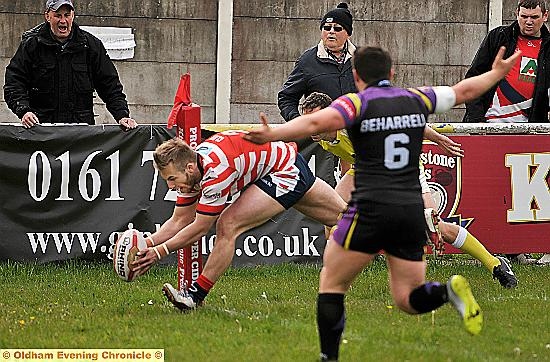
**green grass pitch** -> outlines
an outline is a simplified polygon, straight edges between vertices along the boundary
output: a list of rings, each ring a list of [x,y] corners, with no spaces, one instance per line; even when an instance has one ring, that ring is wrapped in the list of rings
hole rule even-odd
[[[314,361],[318,359],[318,341],[315,318],[319,266],[291,264],[230,269],[213,288],[204,307],[190,313],[181,313],[166,302],[160,290],[164,282],[176,283],[176,267],[155,267],[146,275],[128,284],[115,275],[111,264],[71,261],[66,263],[41,265],[13,263],[0,263],[0,348],[164,348],[167,361]],[[387,283],[387,273],[384,261],[377,261],[359,276],[346,298],[347,323],[340,354],[341,361],[550,361],[550,267],[513,265],[520,284],[513,290],[504,290],[481,265],[463,256],[448,256],[442,261],[429,260],[427,276],[429,280],[446,281],[451,274],[462,274],[469,280],[475,295],[484,312],[485,324],[480,336],[470,336],[464,329],[457,313],[449,304],[427,315],[409,316],[393,307]]]

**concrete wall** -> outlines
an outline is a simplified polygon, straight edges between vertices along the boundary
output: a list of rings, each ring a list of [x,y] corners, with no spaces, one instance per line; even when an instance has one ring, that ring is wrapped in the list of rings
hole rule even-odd
[[[215,107],[217,32],[217,0],[106,0],[101,1],[76,1],[77,22],[82,25],[132,27],[137,43],[134,59],[115,62],[130,104],[132,116],[142,123],[164,123],[170,110],[180,75],[188,70],[192,76],[192,99],[203,107],[203,122],[214,123]],[[396,63],[396,85],[449,84],[461,80],[487,30],[489,0],[370,0],[366,1],[348,0],[355,20],[352,41],[357,45],[378,44],[391,51]],[[265,111],[273,122],[282,122],[276,104],[277,93],[301,52],[319,42],[319,20],[326,11],[335,7],[339,0],[307,2],[302,0],[275,0],[256,2],[234,0],[231,113],[230,118],[221,123],[256,123],[258,111]],[[36,5],[37,1],[1,1],[0,6],[0,29],[3,40],[0,44],[0,76],[3,80],[5,67],[16,50],[22,32],[43,20],[41,10]],[[458,108],[443,116],[439,116],[433,121],[461,121],[463,110]],[[99,103],[95,109],[99,123],[113,123],[112,119]],[[514,0],[504,0],[503,19],[513,20]],[[0,97],[0,120],[17,121]]]
[[[192,92],[194,102],[201,104],[204,120],[212,122],[214,118],[215,92],[217,10],[217,0],[182,1],[178,0],[107,0],[105,1],[75,1],[77,20],[80,25],[131,27],[135,35],[136,45],[134,59],[115,62],[129,102],[131,114],[139,123],[165,123],[171,108],[180,75],[188,71],[193,75]],[[42,4],[42,0],[34,1],[0,2],[0,29],[3,40],[0,45],[0,75],[3,83],[5,67],[17,49],[22,32],[43,21],[42,9],[36,3]],[[97,123],[113,123],[114,121],[99,99],[94,113],[98,114]],[[0,120],[17,121],[16,116],[7,109],[2,93],[0,104]]]
[[[397,0],[390,1],[373,0],[369,1],[348,1],[355,19],[352,40],[356,45],[380,45],[390,51],[396,62],[396,85],[448,84],[461,79],[486,32],[487,26],[488,1],[470,0],[448,0],[430,1],[414,0],[405,2]],[[325,12],[334,7],[339,1],[318,1],[318,6],[314,7],[299,0],[277,0],[270,6],[239,1],[235,2],[232,105],[231,117],[233,122],[255,120],[258,109],[266,109],[271,119],[280,119],[276,104],[276,94],[294,66],[294,62],[305,49],[317,44],[320,37],[319,20]],[[448,121],[461,119],[463,110],[457,109],[437,119]],[[268,36],[260,36],[259,32]]]

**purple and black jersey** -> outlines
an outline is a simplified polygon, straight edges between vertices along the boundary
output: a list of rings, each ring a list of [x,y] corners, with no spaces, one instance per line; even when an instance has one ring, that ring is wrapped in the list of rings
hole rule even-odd
[[[332,103],[331,107],[339,111],[344,118],[350,139],[354,147],[356,158],[355,185],[356,189],[353,195],[354,201],[373,201],[394,204],[413,204],[422,203],[421,192],[419,181],[419,157],[421,152],[424,129],[429,114],[450,109],[454,103],[454,92],[447,87],[427,87],[407,89],[392,87],[388,81],[381,81],[375,86],[370,86],[358,93],[351,93],[340,97]],[[437,104],[439,94],[441,104]]]

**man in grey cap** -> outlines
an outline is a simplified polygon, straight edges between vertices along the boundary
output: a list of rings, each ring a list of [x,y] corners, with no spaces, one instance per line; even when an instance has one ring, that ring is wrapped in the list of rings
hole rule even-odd
[[[72,29],[74,17],[74,8],[72,0],[48,0],[46,3],[46,9],[45,13],[47,22],[50,23],[50,27],[53,35],[57,40],[62,41],[67,40]],[[64,20],[62,16],[54,16],[59,11],[60,15],[65,14],[67,15]],[[64,9],[58,10],[64,5]]]
[[[28,31],[23,34],[21,43],[6,69],[4,91],[4,97],[8,106],[21,120],[23,126],[29,128],[39,123],[81,123],[94,124],[93,99],[94,89],[105,103],[107,108],[122,129],[126,130],[137,127],[137,123],[130,116],[125,94],[116,69],[100,40],[88,32],[81,29],[74,20],[74,6],[72,0],[46,0],[45,5],[45,22]]]
[[[72,0],[47,0],[45,14],[46,20],[50,25],[52,34],[58,41],[63,42],[67,40],[71,32],[74,18],[74,8]],[[59,17],[57,15],[59,11]]]

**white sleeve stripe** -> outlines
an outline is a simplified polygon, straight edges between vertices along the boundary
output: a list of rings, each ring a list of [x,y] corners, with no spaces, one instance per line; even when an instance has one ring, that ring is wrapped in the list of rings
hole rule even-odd
[[[433,113],[443,113],[451,109],[455,105],[456,101],[456,95],[454,91],[451,87],[447,86],[438,86],[432,88],[436,96],[436,105]]]

